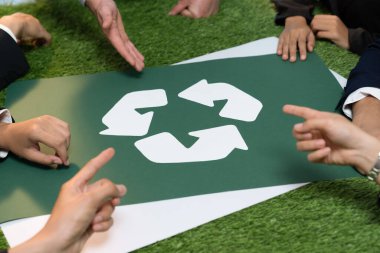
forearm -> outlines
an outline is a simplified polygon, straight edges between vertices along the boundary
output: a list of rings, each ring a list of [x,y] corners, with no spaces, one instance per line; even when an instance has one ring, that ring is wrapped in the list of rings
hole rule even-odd
[[[366,132],[380,140],[380,100],[371,96],[369,96],[353,104],[352,108],[353,118],[353,123]]]
[[[357,94],[362,93],[363,95],[370,94],[380,99],[380,94],[374,90],[380,90],[380,74],[378,66],[380,66],[380,38],[364,52],[355,68],[351,72],[348,79],[347,84],[345,88],[341,99],[338,104],[337,108],[342,110],[348,117],[351,117],[350,109],[354,106],[351,104],[357,102],[358,98]],[[369,94],[368,87],[372,89],[372,90]],[[359,98],[363,97],[359,94]],[[368,90],[362,92],[364,89]],[[361,110],[361,112],[365,112]]]
[[[22,51],[12,37],[6,32],[0,29],[0,90],[4,88],[12,82],[18,78],[26,74],[29,69],[29,66],[25,57]]]
[[[27,241],[15,247],[8,250],[8,253],[27,253],[25,252],[32,253],[63,253],[66,251],[57,249],[54,244],[58,244],[59,240],[59,238],[55,238],[54,241],[49,235],[45,236],[44,232],[42,231],[41,231],[33,237]]]

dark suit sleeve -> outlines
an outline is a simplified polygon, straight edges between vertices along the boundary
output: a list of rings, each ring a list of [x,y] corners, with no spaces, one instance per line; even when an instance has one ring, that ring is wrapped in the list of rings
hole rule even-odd
[[[313,17],[312,13],[314,8],[314,5],[312,0],[272,0],[276,8],[277,12],[277,14],[275,18],[275,23],[278,25],[283,25],[285,24],[285,20],[287,17],[296,16],[304,16],[307,21],[307,23],[310,23]]]
[[[26,74],[29,69],[29,66],[25,57],[22,51],[15,42],[9,34],[0,29],[0,90],[5,88],[12,82]]]
[[[370,45],[377,39],[375,38],[380,38],[380,34],[372,33],[362,28],[356,28],[354,29],[348,29],[349,31],[349,50],[353,52],[354,53],[361,55],[367,48]]]
[[[350,94],[361,88],[366,87],[371,87],[380,88],[380,39],[377,39],[374,44],[368,47],[362,55],[356,67],[352,70],[350,74],[342,97],[338,104],[337,108],[342,112],[342,107],[345,101]]]

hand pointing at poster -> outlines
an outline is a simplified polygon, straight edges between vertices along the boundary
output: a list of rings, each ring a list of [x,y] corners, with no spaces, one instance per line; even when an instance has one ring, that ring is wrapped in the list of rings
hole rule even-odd
[[[378,140],[357,127],[342,116],[338,114],[318,111],[310,108],[291,105],[285,105],[283,109],[285,113],[304,118],[306,122],[296,124],[293,129],[293,134],[297,141],[297,150],[310,152],[307,158],[312,162],[342,165],[351,165],[356,167],[362,174],[367,175],[376,162],[380,149],[380,144]]]
[[[114,210],[115,206],[119,204],[121,197],[125,195],[127,188],[123,185],[117,185],[107,179],[102,179],[91,184],[89,182],[94,176],[113,156],[115,151],[110,147],[91,160],[72,178],[63,185],[55,204],[50,217],[47,223],[42,230],[29,240],[9,250],[10,253],[25,252],[80,252],[89,238],[93,233],[106,231],[112,226],[113,221],[111,216]]]

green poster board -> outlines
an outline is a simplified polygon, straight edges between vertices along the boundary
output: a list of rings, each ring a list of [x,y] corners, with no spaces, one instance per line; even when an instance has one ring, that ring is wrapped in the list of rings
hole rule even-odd
[[[305,155],[296,151],[295,142],[291,134],[292,125],[301,120],[282,114],[282,106],[287,103],[309,106],[317,109],[333,111],[341,93],[341,89],[334,78],[318,57],[314,54],[309,54],[308,61],[294,63],[284,62],[275,55],[221,60],[174,66],[147,68],[142,74],[114,72],[36,80],[22,81],[12,84],[7,93],[7,104],[16,120],[20,121],[46,114],[54,115],[68,122],[71,126],[72,136],[70,151],[71,167],[54,170],[34,165],[11,156],[1,164],[0,176],[2,180],[0,187],[0,221],[49,213],[57,195],[61,184],[73,176],[84,163],[104,149],[111,146],[116,149],[116,156],[97,176],[97,178],[107,177],[113,181],[126,184],[128,188],[128,195],[122,200],[122,204],[138,203],[218,192],[349,177],[358,175],[351,170],[346,168],[309,164]],[[234,149],[225,159],[200,162],[176,163],[156,163],[149,160],[135,147],[135,142],[147,137],[163,132],[169,132],[189,149],[198,139],[188,135],[189,132],[233,124],[239,131],[249,150]],[[151,111],[155,112],[147,135],[142,136],[120,136],[102,135],[98,133],[108,128],[102,122],[103,116],[128,92],[162,89],[166,92],[168,104],[164,106],[137,110],[141,114]],[[203,79],[207,79],[208,83],[227,83],[258,99],[264,106],[255,121],[249,122],[220,117],[219,113],[225,104],[225,100],[215,102],[215,107],[209,107],[177,97],[179,93]]]

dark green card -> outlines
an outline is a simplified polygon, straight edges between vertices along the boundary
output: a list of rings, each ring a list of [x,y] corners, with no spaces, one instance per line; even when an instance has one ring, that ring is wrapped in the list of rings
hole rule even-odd
[[[66,121],[71,125],[72,137],[70,152],[71,167],[57,170],[51,170],[36,166],[11,156],[1,164],[0,176],[2,180],[0,187],[0,221],[49,213],[62,183],[69,179],[88,160],[110,145],[116,149],[116,156],[96,177],[106,177],[118,183],[125,183],[128,188],[128,195],[123,199],[122,204],[138,203],[218,192],[349,177],[357,175],[351,170],[346,168],[309,164],[305,155],[296,151],[291,131],[293,124],[301,120],[282,114],[282,106],[287,103],[309,106],[321,110],[333,111],[341,93],[341,89],[337,82],[318,57],[314,54],[310,54],[307,61],[294,63],[284,62],[275,55],[221,60],[175,66],[148,68],[141,74],[111,72],[86,75],[15,82],[7,91],[7,104],[16,120],[20,121],[45,114],[53,115]],[[215,128],[225,126],[235,126],[249,150],[233,148],[224,158],[207,160],[208,154],[213,152],[214,148],[221,148],[229,134],[220,133],[211,143],[202,153],[207,158],[200,162],[153,162],[137,149],[134,143],[164,132],[175,137],[185,150],[195,149],[194,142],[199,144],[202,137],[189,136],[189,132]],[[98,133],[108,128],[101,122],[103,118],[118,101],[131,92],[155,90],[162,89],[166,92],[167,105],[149,108],[136,109],[139,114],[154,112],[147,134],[140,136],[122,136],[102,135]],[[250,95],[261,102],[263,106],[255,121],[248,121],[218,116],[227,101],[221,96],[216,96],[215,107],[210,107],[181,98],[177,95],[204,78],[211,85],[215,83],[226,83],[231,92],[225,93],[226,98],[231,97],[234,89],[239,89],[242,93]],[[182,160],[174,151],[173,156],[163,145],[161,151],[169,154],[169,159]],[[120,118],[128,116],[120,114]],[[203,95],[208,96],[206,90]],[[151,147],[150,142],[146,146]]]

